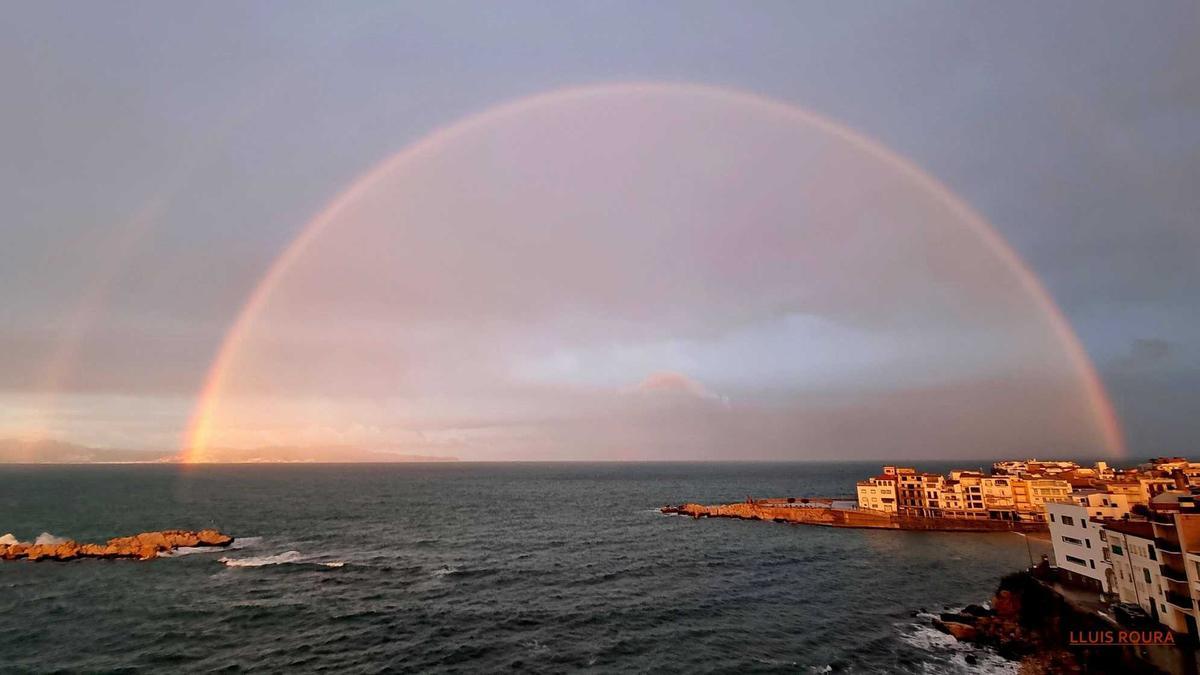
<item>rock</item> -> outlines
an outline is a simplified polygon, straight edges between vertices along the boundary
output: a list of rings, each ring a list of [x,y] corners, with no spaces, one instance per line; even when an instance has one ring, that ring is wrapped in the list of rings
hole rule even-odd
[[[210,546],[227,546],[233,542],[233,537],[223,534],[215,530],[209,529],[205,529],[197,533],[201,545]]]
[[[134,536],[114,538],[103,544],[79,544],[73,541],[56,541],[49,543],[23,544],[10,537],[14,543],[6,541],[0,544],[0,560],[28,559],[34,561],[48,560],[67,561],[82,558],[134,558],[145,560],[157,558],[159,554],[182,547],[207,546],[228,546],[234,538],[211,529],[197,532],[178,530],[171,530],[156,532],[144,532]]]
[[[951,621],[944,621],[940,619],[934,619],[933,626],[937,629],[951,635],[960,641],[974,641],[979,637],[979,633],[975,626],[967,624]]]
[[[136,537],[139,549],[142,550],[152,548],[156,551],[161,550],[166,550],[170,548],[166,536],[161,532],[145,532],[137,535]]]
[[[75,559],[80,556],[79,546],[74,541],[68,541],[54,547],[53,554],[54,559],[63,561]]]
[[[52,548],[44,545],[35,544],[27,548],[25,558],[31,561],[38,561],[48,556],[52,552]]]
[[[961,612],[961,614],[977,617],[982,617],[989,616],[993,614],[992,610],[987,609],[980,605],[974,604],[968,604]]]
[[[961,623],[971,625],[975,625],[978,617],[969,614],[961,613],[951,613],[949,612],[940,614],[939,617],[943,622],[948,622]]]
[[[991,604],[996,615],[1003,617],[1016,617],[1020,611],[1020,599],[1008,590],[1001,590],[995,596]]]
[[[3,557],[6,560],[14,560],[26,557],[29,546],[26,544],[18,543],[9,545]]]

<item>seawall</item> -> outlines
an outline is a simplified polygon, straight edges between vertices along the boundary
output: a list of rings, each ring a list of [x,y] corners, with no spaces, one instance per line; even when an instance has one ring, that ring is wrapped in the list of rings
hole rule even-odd
[[[831,500],[813,500],[803,505],[785,504],[777,500],[753,501],[708,506],[694,503],[683,504],[667,511],[699,518],[704,517],[733,518],[834,527],[931,531],[990,532],[1040,532],[1048,530],[1044,523],[942,518],[903,517],[869,510],[836,508],[828,504]]]

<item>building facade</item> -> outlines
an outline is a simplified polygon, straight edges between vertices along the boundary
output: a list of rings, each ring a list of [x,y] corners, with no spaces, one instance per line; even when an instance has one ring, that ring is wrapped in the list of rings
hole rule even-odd
[[[1073,503],[1054,502],[1045,505],[1056,566],[1061,570],[1068,573],[1068,578],[1106,593],[1111,592],[1110,581],[1111,572],[1108,568],[1108,553],[1101,535],[1101,524],[1090,521],[1085,508]]]
[[[857,483],[857,498],[859,508],[894,514],[898,512],[898,495],[897,490],[898,480],[895,473],[888,474],[878,475]]]
[[[1159,621],[1170,612],[1165,595],[1165,583],[1161,575],[1161,557],[1154,542],[1153,525],[1147,521],[1112,521],[1104,524],[1102,534],[1108,550],[1111,570],[1110,586],[1122,602],[1137,604],[1152,617]]]

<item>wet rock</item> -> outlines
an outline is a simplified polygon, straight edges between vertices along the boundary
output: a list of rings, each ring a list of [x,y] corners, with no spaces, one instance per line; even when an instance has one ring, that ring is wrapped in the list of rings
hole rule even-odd
[[[995,614],[1002,617],[1014,617],[1018,615],[1020,611],[1020,599],[1009,590],[1000,590],[993,599],[992,605]]]
[[[0,559],[40,561],[46,560],[67,561],[82,558],[134,558],[145,560],[157,558],[160,554],[182,547],[211,546],[226,546],[233,542],[233,538],[215,530],[208,529],[197,532],[181,530],[171,530],[155,532],[145,532],[134,536],[115,538],[104,544],[79,544],[73,541],[27,544],[18,542],[10,536],[5,536],[5,543],[0,543]]]
[[[939,615],[939,618],[944,622],[962,623],[963,624],[974,625],[978,619],[976,616],[964,613],[957,613],[947,612]]]
[[[961,641],[975,641],[979,636],[979,631],[975,626],[968,624],[951,621],[946,621],[939,619],[934,619],[933,626],[937,629],[950,635]]]

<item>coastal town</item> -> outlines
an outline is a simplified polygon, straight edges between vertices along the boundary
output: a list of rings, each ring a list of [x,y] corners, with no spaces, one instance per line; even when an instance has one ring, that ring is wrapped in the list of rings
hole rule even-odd
[[[691,504],[663,508],[664,512],[697,517],[727,517],[836,527],[938,531],[1014,531],[1037,537],[1049,537],[1054,557],[1033,568],[1044,579],[1049,579],[1060,596],[1085,599],[1075,603],[1119,624],[1161,630],[1173,640],[1195,644],[1199,639],[1197,620],[1200,610],[1200,464],[1181,457],[1161,457],[1128,469],[1117,469],[1102,461],[1086,467],[1072,461],[1017,460],[996,462],[988,473],[981,470],[954,470],[945,475],[903,466],[884,466],[881,472],[856,483],[856,499],[818,498],[748,499],[744,502],[707,506]]]

